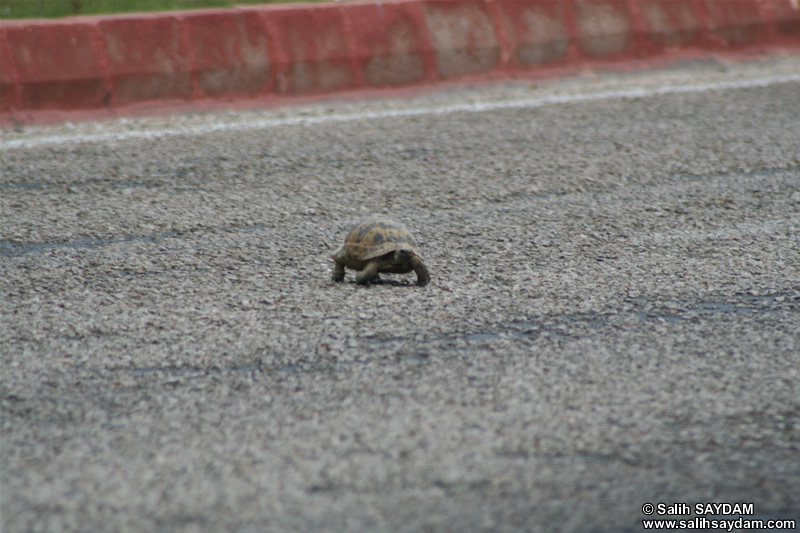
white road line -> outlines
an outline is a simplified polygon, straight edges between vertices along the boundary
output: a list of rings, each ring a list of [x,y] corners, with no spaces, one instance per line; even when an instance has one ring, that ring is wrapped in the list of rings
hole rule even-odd
[[[363,120],[426,115],[442,115],[463,112],[478,113],[505,109],[542,107],[540,106],[623,98],[642,98],[669,94],[692,93],[720,90],[753,88],[793,82],[800,83],[800,74],[795,74],[740,81],[736,81],[617,90],[583,94],[545,96],[500,102],[468,103],[440,106],[341,114],[332,114],[315,117],[294,117],[226,123],[179,128],[166,128],[138,131],[49,136],[40,138],[0,140],[0,146],[5,150],[20,148],[32,148],[56,144],[99,143],[137,139],[154,139],[179,135],[202,135],[214,132],[259,130],[286,126],[358,121]]]

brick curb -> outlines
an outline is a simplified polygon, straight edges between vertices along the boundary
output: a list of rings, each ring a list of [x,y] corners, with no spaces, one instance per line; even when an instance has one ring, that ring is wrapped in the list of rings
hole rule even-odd
[[[294,4],[130,15],[79,17],[56,20],[2,21],[0,29],[0,125],[52,122],[69,117],[126,115],[161,108],[175,109],[202,105],[290,101],[295,98],[430,86],[434,84],[532,76],[596,65],[616,67],[703,54],[753,52],[800,48],[800,7],[797,0],[393,0],[376,3]]]

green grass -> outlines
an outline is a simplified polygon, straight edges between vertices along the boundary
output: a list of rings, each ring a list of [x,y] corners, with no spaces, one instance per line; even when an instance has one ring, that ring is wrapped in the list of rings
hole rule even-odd
[[[53,18],[80,15],[122,13],[192,9],[215,7],[231,7],[238,4],[257,4],[278,3],[282,0],[0,0],[0,19],[35,18]],[[299,1],[297,0],[283,0],[287,1]]]

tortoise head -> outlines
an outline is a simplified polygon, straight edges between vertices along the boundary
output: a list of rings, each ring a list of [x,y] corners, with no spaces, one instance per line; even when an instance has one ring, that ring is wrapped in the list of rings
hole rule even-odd
[[[409,249],[405,248],[398,248],[394,253],[394,258],[396,262],[401,263],[406,263],[410,261],[414,255],[414,252]]]

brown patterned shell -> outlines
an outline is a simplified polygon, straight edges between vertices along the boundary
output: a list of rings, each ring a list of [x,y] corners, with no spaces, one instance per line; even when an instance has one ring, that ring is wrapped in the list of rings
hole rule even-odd
[[[419,247],[415,238],[404,225],[393,220],[382,218],[367,218],[361,220],[346,236],[344,245],[337,249],[332,256],[335,260],[344,262],[347,266],[358,269],[362,268],[372,259],[400,249],[407,249],[419,256]]]

